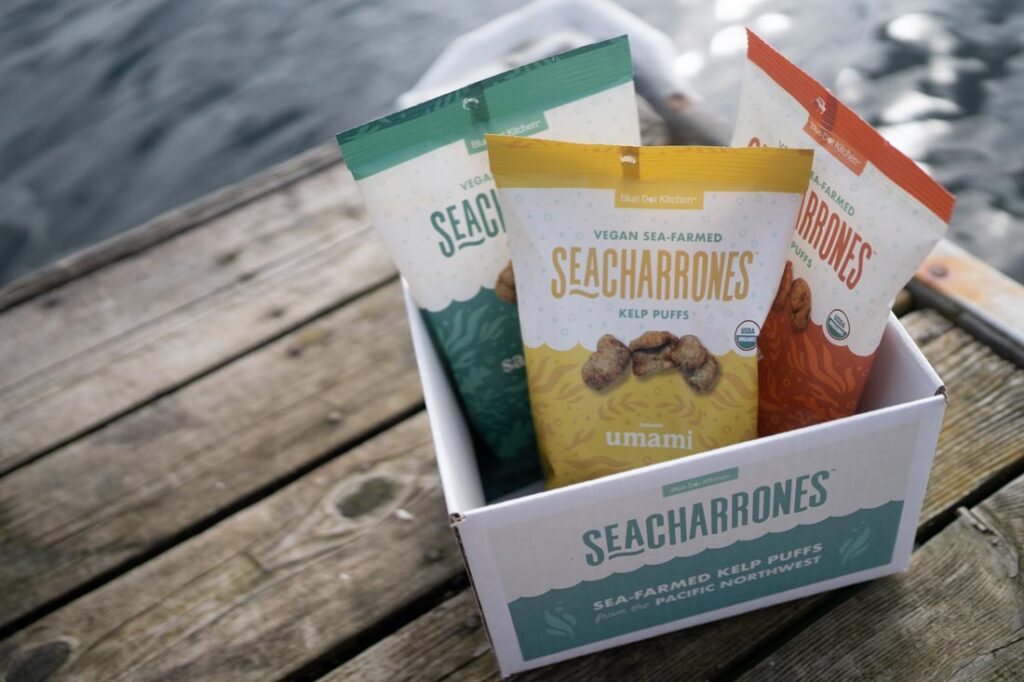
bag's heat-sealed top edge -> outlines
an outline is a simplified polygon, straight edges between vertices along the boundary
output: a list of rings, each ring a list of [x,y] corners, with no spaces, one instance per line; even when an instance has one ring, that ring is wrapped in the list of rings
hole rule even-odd
[[[353,128],[336,136],[349,168],[357,181],[464,138],[475,130],[518,132],[516,115],[539,113],[632,81],[633,69],[627,36],[621,36],[542,59],[477,82],[396,113]]]
[[[584,187],[594,189],[617,189],[623,176],[643,181],[668,181],[699,184],[706,191],[756,191],[801,193],[806,189],[813,156],[812,150],[765,147],[735,148],[691,146],[681,147],[640,147],[594,144],[583,145],[546,140],[542,141],[512,136],[488,134],[486,138],[491,150],[491,165],[498,188],[551,188]]]
[[[832,152],[858,174],[864,163],[869,162],[913,198],[947,224],[951,221],[955,198],[915,163],[892,145],[856,113],[838,100],[835,96],[748,29],[748,58],[799,102],[809,112],[807,130],[826,149]]]

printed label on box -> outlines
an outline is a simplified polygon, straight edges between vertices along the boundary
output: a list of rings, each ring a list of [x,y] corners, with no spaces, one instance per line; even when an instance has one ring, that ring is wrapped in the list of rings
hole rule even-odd
[[[584,505],[547,516],[493,528],[489,533],[509,613],[523,659],[527,661],[711,611],[892,563],[910,473],[905,459],[891,457],[892,452],[913,452],[918,429],[900,426],[872,433],[845,447],[813,448],[737,467],[728,466],[617,499]]]
[[[893,501],[874,509],[859,511],[845,517],[830,518],[810,526],[799,526],[784,533],[770,533],[755,540],[738,542],[724,549],[710,549],[692,557],[683,557],[592,582],[530,598],[522,598],[509,605],[524,661],[612,637],[890,563],[903,506],[901,501]]]

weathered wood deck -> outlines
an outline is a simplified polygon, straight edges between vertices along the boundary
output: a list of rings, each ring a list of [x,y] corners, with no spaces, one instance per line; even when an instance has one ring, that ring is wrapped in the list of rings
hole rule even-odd
[[[46,679],[490,679],[498,676],[446,519],[395,269],[367,223],[354,182],[329,146],[152,222],[0,292],[0,671],[10,682]],[[1011,678],[1024,669],[1024,371],[930,308],[907,313],[902,320],[946,381],[950,400],[919,531],[920,545],[909,573],[650,640],[521,676],[547,679],[836,678],[942,679]]]

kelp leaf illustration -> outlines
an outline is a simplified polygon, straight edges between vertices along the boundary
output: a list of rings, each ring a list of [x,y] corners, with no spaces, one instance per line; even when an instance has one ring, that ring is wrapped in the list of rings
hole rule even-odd
[[[499,317],[482,326],[478,337],[478,341],[483,342],[492,342],[498,340],[507,333],[503,328],[505,320]]]
[[[460,309],[453,318],[452,329],[449,336],[450,344],[448,349],[450,354],[455,355],[459,354],[471,347],[479,340],[479,329],[482,321],[489,311],[489,306],[482,305],[467,314],[465,310]]]
[[[591,440],[594,434],[594,429],[585,429],[587,430],[582,430],[576,433],[571,441],[567,444],[567,449],[572,450],[578,446],[582,446]]]
[[[860,534],[855,538],[846,540],[840,547],[841,565],[845,565],[844,566],[864,553],[870,545],[871,529],[867,525]]]
[[[482,367],[477,366],[468,369],[464,372],[460,372],[462,385],[462,391],[465,393],[471,393],[478,390],[485,386],[490,378],[490,373]]]
[[[578,369],[577,365],[570,363],[553,367],[549,367],[547,362],[545,361],[538,365],[538,369],[530,378],[532,391],[535,393],[546,393],[556,390],[558,384],[564,376],[568,373]]]
[[[551,613],[545,609],[544,616],[545,621],[548,626],[546,630],[549,634],[574,638],[574,626],[565,620]]]

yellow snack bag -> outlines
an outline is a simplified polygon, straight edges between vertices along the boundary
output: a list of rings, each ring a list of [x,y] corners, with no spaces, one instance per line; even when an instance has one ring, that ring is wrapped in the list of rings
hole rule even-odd
[[[565,485],[750,439],[757,436],[757,337],[777,290],[800,203],[809,182],[812,151],[770,148],[657,147],[583,144],[488,135],[490,163],[505,213],[515,275],[531,405],[549,488]]]

